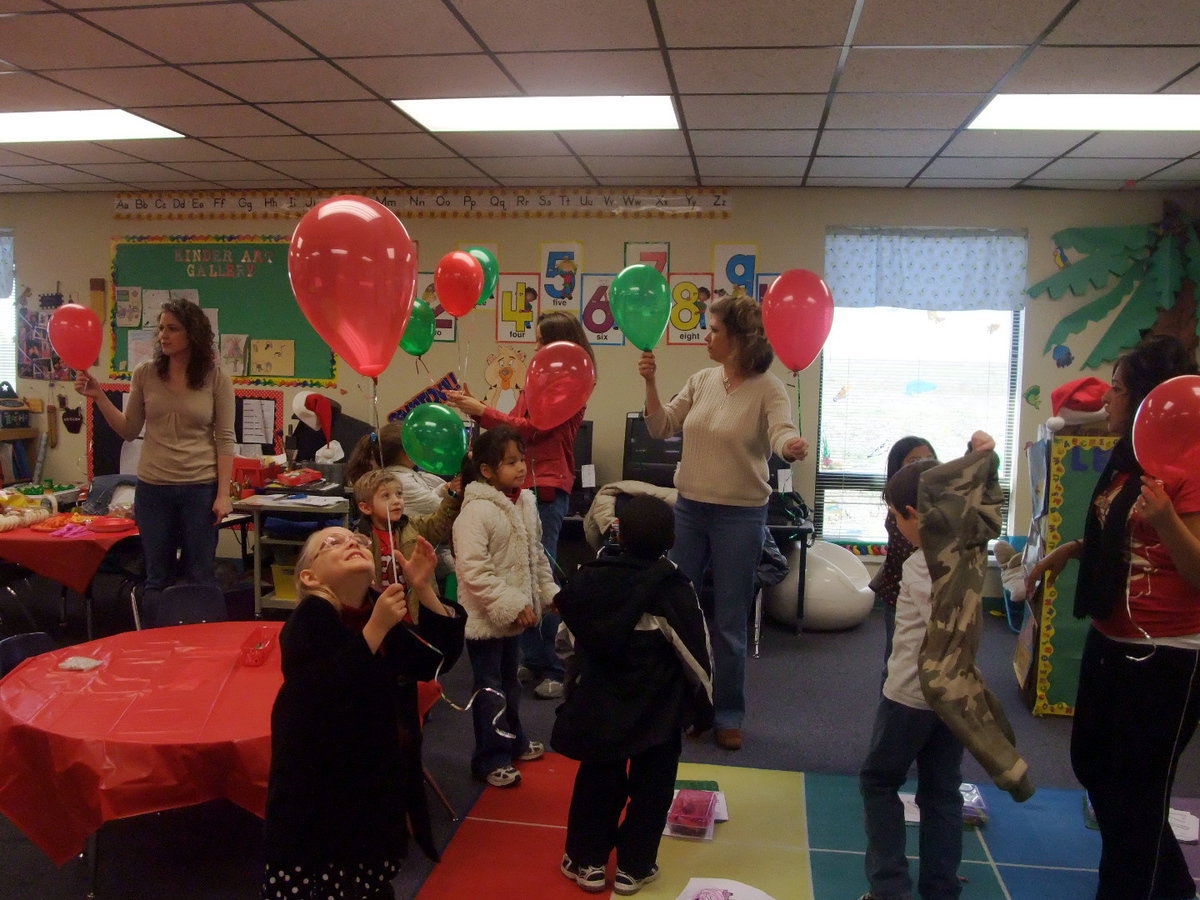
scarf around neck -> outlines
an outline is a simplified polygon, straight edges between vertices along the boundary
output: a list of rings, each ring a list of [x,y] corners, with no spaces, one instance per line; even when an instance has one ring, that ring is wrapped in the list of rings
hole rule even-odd
[[[1131,440],[1124,437],[1116,443],[1110,458],[1095,487],[1087,512],[1079,574],[1075,595],[1074,614],[1077,618],[1092,617],[1098,619],[1109,618],[1126,594],[1129,562],[1129,542],[1128,521],[1133,505],[1140,493],[1142,469],[1135,458]],[[1123,472],[1127,479],[1113,500],[1102,525],[1096,511],[1096,500],[1111,489],[1112,484]]]

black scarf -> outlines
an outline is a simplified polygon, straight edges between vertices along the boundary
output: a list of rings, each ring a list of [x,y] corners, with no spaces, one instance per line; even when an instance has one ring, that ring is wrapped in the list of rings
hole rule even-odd
[[[1074,614],[1078,619],[1089,616],[1099,619],[1108,618],[1125,598],[1129,558],[1128,520],[1133,504],[1140,494],[1142,469],[1134,455],[1132,441],[1122,437],[1115,446],[1107,465],[1095,487],[1087,512],[1079,574],[1075,596]],[[1112,482],[1122,473],[1127,473],[1127,480],[1113,500],[1102,525],[1096,512],[1096,499],[1111,489]]]

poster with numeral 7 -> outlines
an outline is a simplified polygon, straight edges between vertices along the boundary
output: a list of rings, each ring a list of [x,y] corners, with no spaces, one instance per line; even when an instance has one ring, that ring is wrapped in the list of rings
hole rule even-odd
[[[610,290],[616,273],[583,273],[580,282],[579,311],[580,319],[589,342],[593,345],[609,345],[620,346],[626,344],[626,339],[616,322],[611,309]]]
[[[652,265],[665,276],[670,272],[670,242],[625,242],[624,249],[625,267],[636,264],[647,264]]]
[[[536,343],[536,322],[541,310],[541,281],[539,273],[501,273],[498,280],[496,315],[496,338],[498,343]]]
[[[703,346],[707,335],[707,323],[706,312],[711,299],[713,284],[713,273],[671,273],[668,277],[671,301],[671,311],[666,334],[668,344]]]

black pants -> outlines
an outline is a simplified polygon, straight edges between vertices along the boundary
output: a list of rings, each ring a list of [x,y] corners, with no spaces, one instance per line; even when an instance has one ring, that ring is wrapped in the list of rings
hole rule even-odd
[[[1200,651],[1137,645],[1113,641],[1092,627],[1085,643],[1071,739],[1071,755],[1074,772],[1089,794],[1101,832],[1102,842],[1097,900],[1173,900],[1195,897],[1196,889],[1179,846],[1167,821],[1172,786],[1181,754],[1195,730],[1200,710]]]
[[[654,746],[628,759],[612,761],[582,761],[576,776],[569,814],[565,852],[576,865],[605,866],[615,846],[618,868],[636,878],[645,877],[656,863],[659,844],[671,804],[681,748],[681,739],[677,734],[673,741]],[[623,808],[625,812],[624,820],[620,821]]]

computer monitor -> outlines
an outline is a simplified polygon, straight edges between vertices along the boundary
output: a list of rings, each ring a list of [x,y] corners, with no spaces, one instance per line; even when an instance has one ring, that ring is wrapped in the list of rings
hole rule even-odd
[[[589,420],[583,420],[575,438],[573,451],[575,464],[574,473],[575,479],[568,510],[568,515],[585,515],[595,496],[596,490],[595,486],[583,488],[582,467],[592,464],[593,422]]]
[[[622,476],[623,480],[636,480],[664,487],[673,487],[675,469],[682,456],[682,437],[678,435],[662,440],[651,437],[647,430],[643,415],[639,412],[629,412],[626,421]]]

